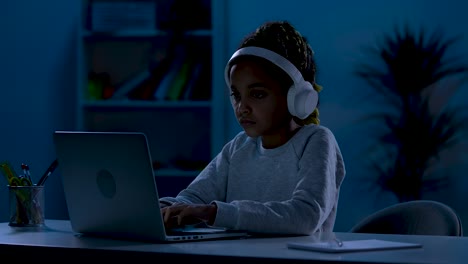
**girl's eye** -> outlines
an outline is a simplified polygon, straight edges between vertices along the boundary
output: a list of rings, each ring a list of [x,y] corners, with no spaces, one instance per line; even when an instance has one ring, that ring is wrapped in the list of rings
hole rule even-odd
[[[239,101],[240,99],[240,94],[238,92],[234,91],[232,91],[230,96],[234,98],[233,99],[236,101]]]
[[[261,99],[267,96],[267,93],[263,91],[257,91],[253,90],[250,95],[254,98],[257,99]]]

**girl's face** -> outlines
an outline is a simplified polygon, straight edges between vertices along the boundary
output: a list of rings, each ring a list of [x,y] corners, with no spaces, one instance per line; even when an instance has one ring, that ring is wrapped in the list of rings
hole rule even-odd
[[[238,121],[248,136],[253,137],[262,137],[263,146],[267,148],[271,148],[279,146],[285,143],[290,137],[292,117],[288,112],[287,103],[287,94],[282,89],[279,82],[272,76],[268,75],[266,71],[258,63],[251,61],[243,60],[232,66],[230,73],[231,100],[233,104],[233,108]]]

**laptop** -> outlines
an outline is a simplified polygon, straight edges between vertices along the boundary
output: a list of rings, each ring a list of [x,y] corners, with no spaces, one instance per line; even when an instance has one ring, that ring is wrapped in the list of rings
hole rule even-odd
[[[118,239],[154,242],[172,242],[244,237],[249,235],[245,232],[220,228],[189,226],[166,231],[159,205],[159,199],[148,141],[145,133],[135,132],[95,132],[73,131],[54,131],[53,139],[59,166],[70,221],[73,231],[82,235],[98,236]]]

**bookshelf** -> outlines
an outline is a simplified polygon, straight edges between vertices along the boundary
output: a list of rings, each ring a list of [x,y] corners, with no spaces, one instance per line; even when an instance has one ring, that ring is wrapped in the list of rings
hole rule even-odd
[[[142,0],[138,1],[116,0],[83,0],[78,47],[78,76],[76,129],[86,131],[138,131],[146,133],[149,140],[151,153],[157,177],[183,177],[184,184],[193,177],[219,152],[226,141],[224,119],[225,91],[223,73],[225,59],[223,30],[224,26],[224,1],[206,0]],[[173,79],[168,78],[171,69],[179,75]],[[185,4],[190,4],[191,14],[185,13]],[[161,92],[163,82],[169,84],[166,92]],[[140,2],[141,6],[127,6]],[[187,64],[182,72],[182,64]]]

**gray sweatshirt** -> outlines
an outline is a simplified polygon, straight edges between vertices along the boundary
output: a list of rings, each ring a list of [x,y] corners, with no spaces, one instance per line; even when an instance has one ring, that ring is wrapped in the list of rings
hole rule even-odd
[[[251,138],[243,131],[236,135],[193,181],[187,188],[183,190],[175,197],[164,197],[159,200],[171,203],[178,202],[196,204],[216,203],[217,211],[214,226],[247,231],[255,233],[308,235],[318,231],[327,232],[333,231],[335,221],[340,188],[342,182],[345,176],[345,166],[340,149],[332,132],[325,127],[316,125],[303,126],[287,143],[273,149],[266,149],[262,147],[261,138]]]

